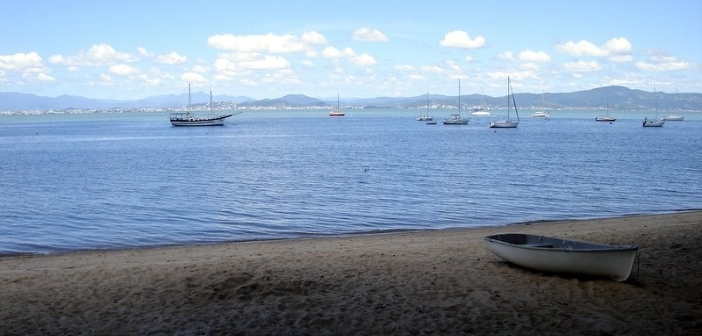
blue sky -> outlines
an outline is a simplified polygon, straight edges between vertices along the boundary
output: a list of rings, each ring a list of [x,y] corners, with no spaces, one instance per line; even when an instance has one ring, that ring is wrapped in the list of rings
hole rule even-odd
[[[0,29],[4,32],[0,46],[0,91],[55,97],[63,94],[112,99],[137,99],[155,95],[184,93],[191,82],[195,90],[256,98],[276,98],[289,94],[303,94],[318,98],[341,97],[416,96],[427,93],[457,95],[457,79],[461,79],[462,94],[482,93],[493,96],[505,96],[507,79],[510,75],[515,93],[570,92],[617,84],[650,92],[654,86],[664,92],[702,92],[702,1],[690,0],[664,1],[643,0],[541,1],[305,1],[185,1],[167,0],[77,1],[26,0],[4,2],[0,11]]]

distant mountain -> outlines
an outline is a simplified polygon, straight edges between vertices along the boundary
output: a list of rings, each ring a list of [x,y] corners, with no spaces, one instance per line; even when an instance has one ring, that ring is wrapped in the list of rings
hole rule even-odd
[[[589,90],[566,93],[547,93],[543,94],[525,93],[515,93],[515,99],[519,108],[541,107],[544,101],[549,109],[595,109],[608,107],[613,110],[638,110],[653,109],[657,106],[661,110],[702,110],[702,93],[656,93],[631,89],[621,86],[609,86]],[[0,111],[35,110],[144,108],[165,108],[186,106],[188,102],[188,94],[154,96],[134,101],[94,99],[77,96],[62,95],[54,98],[14,92],[0,92]],[[243,96],[218,95],[212,98],[217,103],[234,103],[243,108],[329,108],[336,106],[336,99],[319,99],[300,94],[291,94],[279,98],[257,100]],[[341,99],[340,104],[346,108],[423,108],[427,103],[427,94],[413,97],[386,97]],[[461,102],[464,107],[487,104],[490,108],[506,108],[506,96],[494,97],[473,94],[461,96]],[[457,96],[428,95],[429,104],[433,106],[456,106],[458,101]],[[209,94],[204,92],[196,92],[191,95],[193,105],[209,103]]]
[[[318,99],[313,98],[300,94],[296,94],[294,95],[287,95],[283,97],[275,99],[266,99],[255,101],[249,101],[238,104],[243,107],[315,107],[325,107],[330,105]]]

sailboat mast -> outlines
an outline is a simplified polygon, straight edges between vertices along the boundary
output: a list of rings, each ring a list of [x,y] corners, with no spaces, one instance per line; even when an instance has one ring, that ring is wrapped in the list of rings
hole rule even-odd
[[[458,94],[458,115],[460,119],[461,103],[461,94],[460,77],[458,80],[459,87]]]
[[[510,109],[510,78],[508,75],[508,90],[507,99],[508,113],[507,118],[509,121]]]

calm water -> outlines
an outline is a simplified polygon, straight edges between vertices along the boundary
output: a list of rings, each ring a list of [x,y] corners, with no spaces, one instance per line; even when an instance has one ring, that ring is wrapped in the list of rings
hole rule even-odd
[[[273,112],[248,112],[232,117],[226,127],[178,128],[169,126],[166,114],[121,114],[0,116],[0,254],[32,253],[281,238],[407,230],[497,225],[536,220],[597,218],[702,208],[702,116],[690,113],[684,122],[667,122],[663,128],[640,128],[645,113],[618,113],[619,120],[611,124],[594,122],[597,111],[564,112],[547,121],[524,118],[518,129],[495,131],[486,127],[491,118],[473,118],[468,126],[427,125],[414,119],[424,111],[348,111],[345,118],[329,118],[325,111]],[[453,111],[431,111],[439,120]]]

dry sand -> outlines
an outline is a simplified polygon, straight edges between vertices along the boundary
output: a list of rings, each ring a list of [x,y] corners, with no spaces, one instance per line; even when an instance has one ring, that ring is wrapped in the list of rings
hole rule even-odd
[[[225,335],[422,335],[426,334],[461,335],[702,335],[702,211],[598,220],[520,224],[507,227],[444,230],[347,237],[111,251],[98,251],[39,256],[0,257],[0,334],[7,335]],[[547,274],[520,268],[504,262],[484,249],[483,236],[502,232],[524,232],[604,243],[640,246],[640,261],[635,281],[620,283],[606,279]]]

